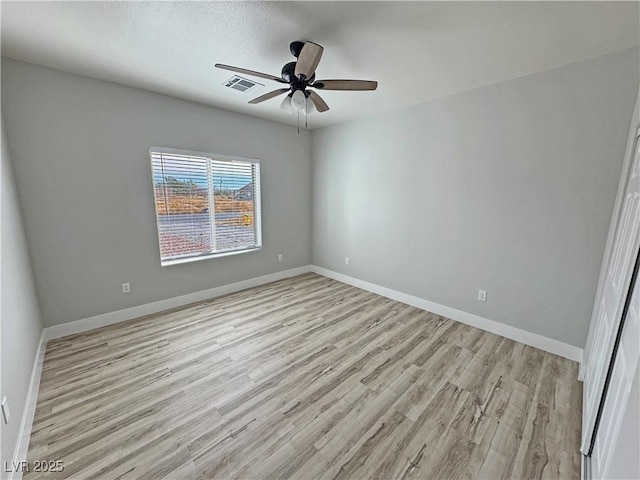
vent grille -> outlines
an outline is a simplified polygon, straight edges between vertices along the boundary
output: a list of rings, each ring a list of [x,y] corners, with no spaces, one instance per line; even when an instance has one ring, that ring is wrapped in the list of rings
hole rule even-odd
[[[264,86],[264,85],[249,79],[235,75],[232,77],[223,84],[223,86],[245,93],[250,92],[256,89],[256,88]]]

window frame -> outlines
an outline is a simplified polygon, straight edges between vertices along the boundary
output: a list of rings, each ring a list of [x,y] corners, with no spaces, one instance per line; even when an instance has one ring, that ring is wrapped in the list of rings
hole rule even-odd
[[[153,189],[155,219],[161,267],[176,265],[252,252],[261,251],[263,246],[262,237],[261,203],[261,171],[259,159],[218,154],[214,153],[172,148],[150,146],[149,151],[149,156]],[[164,154],[199,157],[214,161],[233,163],[247,163],[252,165],[253,197],[253,207],[255,246],[230,250],[204,252],[200,254],[186,255],[168,259],[162,259],[160,223],[157,204],[154,163],[153,155]],[[208,209],[213,240],[215,243],[215,202],[214,193],[215,189],[209,171],[211,164],[207,160],[207,187],[209,199]]]

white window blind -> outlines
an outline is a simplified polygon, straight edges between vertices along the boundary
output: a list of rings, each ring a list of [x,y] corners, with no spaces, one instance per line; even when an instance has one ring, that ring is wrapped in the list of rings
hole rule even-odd
[[[257,160],[226,157],[202,153],[152,147],[150,151],[161,261],[162,266],[205,258],[253,250],[261,247],[260,164]]]

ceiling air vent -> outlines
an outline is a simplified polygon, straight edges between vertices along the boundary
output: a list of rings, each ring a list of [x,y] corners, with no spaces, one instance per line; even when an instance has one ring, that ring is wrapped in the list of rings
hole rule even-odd
[[[222,85],[241,92],[250,92],[264,85],[240,76],[235,75],[232,77]]]

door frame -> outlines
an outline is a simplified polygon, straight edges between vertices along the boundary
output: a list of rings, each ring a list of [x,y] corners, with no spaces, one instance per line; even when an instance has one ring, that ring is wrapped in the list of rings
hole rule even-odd
[[[625,190],[631,173],[631,167],[633,163],[635,150],[640,134],[640,127],[638,118],[638,111],[640,100],[640,90],[639,92],[632,124],[636,126],[630,130],[626,148],[615,200],[604,252],[591,314],[590,324],[581,362],[580,361],[578,379],[583,382],[588,356],[589,358],[592,337],[594,333],[593,326],[595,322],[597,314],[597,310],[601,298],[607,270],[611,259],[613,244],[620,219]]]
[[[604,291],[605,284],[612,259],[613,249],[617,231],[620,227],[622,208],[636,155],[636,151],[640,146],[640,131],[638,115],[639,106],[637,101],[635,109],[624,158],[611,220],[593,308],[588,336],[580,368],[580,380],[584,379],[590,356],[596,354],[592,350],[593,335],[598,325],[598,319],[599,307]],[[598,353],[604,357],[599,361],[606,362],[605,377],[592,408],[587,412],[587,402],[583,399],[583,410],[581,452],[589,456],[592,450],[601,412],[607,393],[608,380],[614,362],[615,346],[618,342],[625,311],[624,307],[628,300],[629,289],[632,285],[635,268],[632,268],[624,282],[624,293],[620,297],[619,304],[622,308],[620,318],[613,319],[612,341],[605,351]],[[635,265],[640,232],[629,232],[633,237],[633,261]]]

